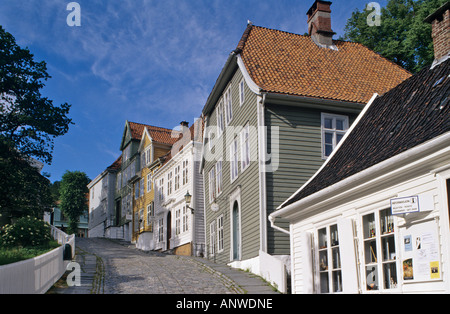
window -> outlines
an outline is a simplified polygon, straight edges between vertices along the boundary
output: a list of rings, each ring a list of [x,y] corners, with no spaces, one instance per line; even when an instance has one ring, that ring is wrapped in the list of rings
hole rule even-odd
[[[243,129],[241,132],[241,171],[243,171],[249,166],[250,162],[250,154],[249,133],[249,125],[247,124]]]
[[[181,232],[181,219],[180,214],[181,210],[179,209],[178,208],[175,212],[176,219],[175,221],[175,225],[176,235],[179,235]]]
[[[163,242],[164,240],[164,220],[163,218],[159,220],[158,225],[158,242]]]
[[[230,147],[230,154],[231,174],[231,181],[233,181],[237,178],[238,174],[238,138],[236,137],[233,141]]]
[[[331,155],[332,151],[337,145],[343,137],[348,128],[348,124],[349,124],[347,116],[337,115],[322,113],[321,119],[322,119],[321,125],[322,127],[322,157],[326,158]]]
[[[224,123],[223,116],[224,112],[223,107],[223,99],[221,99],[217,108],[217,137],[220,137],[222,134],[224,130]]]
[[[144,162],[145,162],[142,166],[149,164],[151,161],[151,146],[149,146],[144,152]]]
[[[394,218],[391,214],[389,209],[378,211],[366,215],[362,217],[363,225],[364,259],[364,267],[366,282],[366,290],[373,290],[392,289],[397,287],[398,280],[397,275],[397,260],[396,247]]]
[[[188,208],[187,206],[183,206],[182,215],[183,215],[182,220],[182,231],[185,232],[189,230],[188,223]]]
[[[216,251],[216,234],[217,228],[216,221],[212,221],[210,225],[210,256],[214,256]]]
[[[122,187],[122,174],[120,171],[117,175],[117,180],[116,184],[117,188],[115,189],[120,190]]]
[[[175,167],[174,172],[175,173],[174,176],[175,176],[174,181],[174,190],[177,191],[179,189],[180,185],[180,165],[179,165]]]
[[[221,216],[217,218],[217,252],[219,252],[223,251],[224,247],[224,232],[223,215],[221,215]]]
[[[233,116],[232,109],[232,104],[231,89],[231,85],[225,92],[224,94],[225,110],[226,125],[228,125],[231,121]]]
[[[222,160],[220,160],[216,163],[215,167],[216,177],[215,184],[216,196],[218,196],[222,191]]]
[[[215,183],[215,167],[214,167],[210,170],[209,175],[209,200],[211,204],[214,200],[216,196],[215,191],[216,188]]]
[[[151,223],[154,216],[154,202],[151,202],[151,203],[147,205],[147,226],[151,226],[153,224]]]
[[[245,87],[244,79],[242,79],[239,84],[239,95],[240,105],[241,107],[244,102],[245,100],[244,86]]]
[[[183,167],[182,184],[184,185],[188,183],[188,177],[189,173],[188,168],[188,161],[187,158],[184,162],[183,160]]]
[[[159,201],[162,202],[164,201],[164,178],[161,178],[159,181]]]
[[[323,293],[338,292],[342,292],[342,278],[338,231],[337,225],[332,225],[318,230],[318,247],[320,292]]]
[[[147,192],[150,192],[152,189],[152,175],[150,172],[147,176]]]
[[[172,189],[173,185],[172,184],[173,177],[173,173],[172,171],[168,173],[167,180],[167,195],[171,195],[172,193]]]

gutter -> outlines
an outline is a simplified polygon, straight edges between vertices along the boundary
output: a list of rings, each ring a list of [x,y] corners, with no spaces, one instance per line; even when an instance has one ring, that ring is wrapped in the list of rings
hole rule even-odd
[[[410,159],[419,156],[423,154],[427,155],[429,150],[446,148],[449,151],[448,143],[450,142],[450,132],[447,132],[423,144],[419,145],[375,165],[337,183],[308,196],[282,208],[269,215],[269,220],[277,218],[288,218],[303,208],[319,203],[319,200],[324,198],[325,196],[330,200],[331,194],[337,195],[338,190],[339,191],[356,184],[357,188],[364,187],[365,185],[360,182],[369,177],[378,177],[380,172],[385,171],[392,175],[397,171],[401,171],[403,167],[399,167],[399,163],[403,162],[407,163],[411,163]]]

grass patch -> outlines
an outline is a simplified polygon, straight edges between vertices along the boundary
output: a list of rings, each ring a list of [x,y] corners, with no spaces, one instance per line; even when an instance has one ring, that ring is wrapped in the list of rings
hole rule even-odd
[[[0,265],[4,265],[33,258],[46,253],[60,246],[60,244],[56,241],[50,241],[50,243],[46,245],[30,247],[3,248],[0,248]]]

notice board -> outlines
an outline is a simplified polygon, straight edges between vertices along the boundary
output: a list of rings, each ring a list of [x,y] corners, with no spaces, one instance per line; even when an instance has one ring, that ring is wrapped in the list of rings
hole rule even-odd
[[[426,281],[440,280],[442,275],[441,272],[439,235],[438,220],[436,219],[430,221],[409,225],[401,229],[400,235],[401,247],[401,257],[402,277],[404,283]]]

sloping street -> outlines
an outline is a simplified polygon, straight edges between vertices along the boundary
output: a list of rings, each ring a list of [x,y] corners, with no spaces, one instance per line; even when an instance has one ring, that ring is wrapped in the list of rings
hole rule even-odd
[[[224,265],[219,265],[203,259],[189,257],[170,255],[154,252],[145,253],[136,249],[126,243],[107,239],[91,238],[76,238],[77,254],[74,260],[81,265],[81,286],[77,286],[54,289],[52,293],[71,294],[159,294],[234,294],[253,293],[258,294],[277,293],[267,283],[252,274],[234,269]]]

